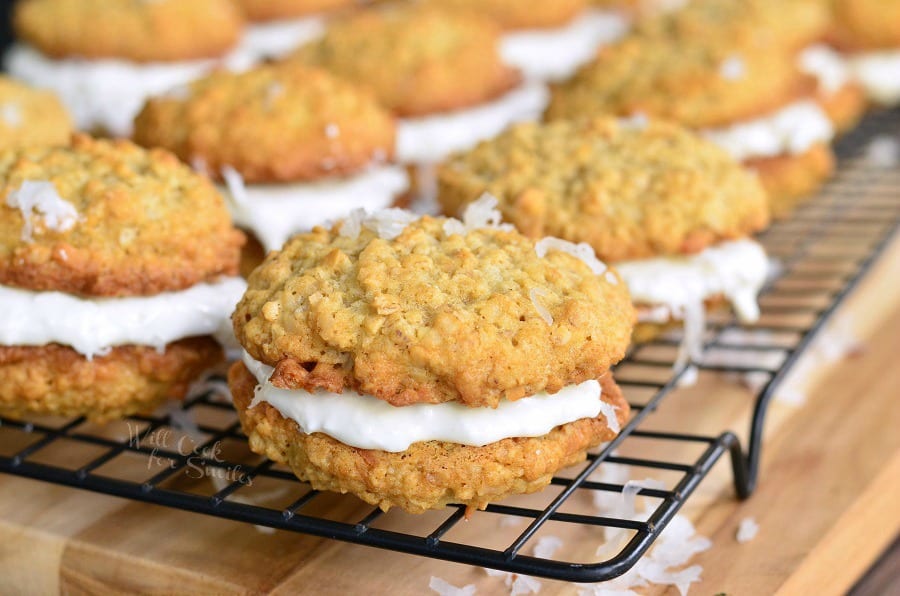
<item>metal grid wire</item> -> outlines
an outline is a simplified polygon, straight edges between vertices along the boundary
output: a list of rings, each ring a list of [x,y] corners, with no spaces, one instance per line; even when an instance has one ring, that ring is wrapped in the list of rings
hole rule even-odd
[[[596,582],[619,576],[633,566],[726,452],[730,457],[736,495],[742,499],[750,495],[757,481],[766,409],[775,391],[815,335],[893,237],[900,219],[900,169],[879,167],[865,152],[873,139],[884,132],[900,139],[900,111],[874,113],[838,145],[840,171],[823,193],[788,220],[774,224],[761,239],[782,270],[761,293],[762,318],[753,328],[742,328],[729,314],[710,320],[702,360],[693,364],[701,374],[727,373],[753,387],[749,393],[755,401],[746,455],[733,431],[695,435],[688,419],[674,429],[659,428],[652,415],[660,406],[680,399],[679,382],[691,369],[672,372],[679,337],[670,335],[635,349],[616,369],[616,377],[633,409],[633,417],[615,440],[589,455],[587,462],[561,473],[544,491],[495,503],[463,525],[466,509],[458,506],[414,517],[394,509],[386,514],[354,498],[311,490],[282,466],[250,453],[233,410],[214,379],[185,402],[184,411],[168,409],[99,427],[82,419],[0,420],[0,471],[151,503],[282,529],[534,576],[581,582]],[[619,528],[631,534],[626,544],[610,557],[599,558],[591,551],[578,560],[546,559],[524,554],[544,532],[561,524],[588,534]],[[597,512],[597,496],[617,496],[625,487],[596,473],[599,465],[648,469],[667,478],[666,489],[643,489],[638,493],[654,504],[645,520]]]

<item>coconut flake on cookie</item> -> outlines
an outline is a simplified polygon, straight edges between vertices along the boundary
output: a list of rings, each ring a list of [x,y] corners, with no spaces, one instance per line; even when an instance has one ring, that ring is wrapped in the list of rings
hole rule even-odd
[[[53,183],[48,181],[24,181],[20,187],[10,192],[7,197],[6,204],[10,207],[19,209],[22,214],[24,221],[22,240],[26,242],[31,242],[39,221],[43,222],[44,227],[59,232],[65,232],[72,228],[79,219],[79,214],[74,206],[60,197]]]

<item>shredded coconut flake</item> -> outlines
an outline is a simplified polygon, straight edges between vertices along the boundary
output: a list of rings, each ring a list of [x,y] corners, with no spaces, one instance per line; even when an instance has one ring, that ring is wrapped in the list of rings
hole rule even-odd
[[[514,229],[512,224],[502,224],[502,215],[497,208],[498,200],[492,195],[485,193],[480,198],[466,206],[461,221],[454,219],[448,219],[444,224],[444,233],[448,236],[455,234],[462,235],[478,229],[497,229],[509,231]]]
[[[476,592],[476,588],[474,584],[467,585],[461,588],[457,587],[438,577],[432,576],[429,582],[429,588],[441,596],[473,596]]]
[[[600,412],[606,419],[608,427],[615,433],[619,433],[621,429],[616,413],[617,408],[611,404],[601,401]]]
[[[248,204],[248,198],[244,181],[240,173],[231,166],[224,166],[221,170],[221,174],[234,201],[239,204],[244,205]],[[202,168],[195,167],[195,169],[202,172],[205,168],[205,163]]]
[[[349,215],[342,221],[340,231],[339,233],[341,237],[345,237],[353,239],[357,238],[361,230],[363,220],[365,219],[366,213],[365,209],[358,208],[351,211]]]
[[[587,265],[595,275],[600,275],[607,271],[606,265],[598,259],[592,247],[584,242],[577,244],[553,237],[545,237],[537,242],[535,246],[536,253],[540,258],[544,258],[549,251],[553,250],[569,254],[579,259]]]
[[[533,550],[534,556],[541,558],[547,559],[553,556],[555,553],[563,544],[562,540],[554,536],[542,536],[536,543]]]
[[[736,80],[742,78],[745,74],[746,69],[744,61],[738,56],[731,56],[722,62],[719,68],[719,73],[721,77],[727,80]]]
[[[872,140],[867,147],[865,157],[868,163],[878,168],[889,169],[897,167],[900,163],[900,140],[896,137],[888,135],[879,135]]]
[[[8,102],[0,106],[0,116],[6,125],[12,128],[17,128],[22,125],[22,116],[20,106],[12,102]]]
[[[530,300],[541,317],[547,324],[548,326],[552,326],[554,322],[552,315],[548,309],[540,303],[538,299],[546,297],[550,294],[545,289],[541,288],[532,288],[529,293]]]
[[[510,589],[509,596],[519,596],[538,593],[541,589],[541,582],[534,578],[504,571],[484,568],[485,572],[491,577],[502,578],[505,586]]]
[[[362,222],[363,226],[375,232],[381,238],[387,240],[392,240],[401,234],[409,224],[420,219],[418,215],[398,208],[390,208],[374,212],[366,217]]]
[[[328,138],[333,139],[340,135],[340,129],[338,125],[333,123],[331,123],[325,126],[325,133]]]
[[[7,196],[6,204],[10,207],[19,209],[24,219],[24,224],[21,239],[27,242],[32,241],[38,219],[42,219],[45,227],[52,230],[63,232],[72,228],[79,219],[78,212],[72,204],[61,198],[52,182],[44,181],[25,181],[19,188],[11,191]]]
[[[759,530],[759,526],[753,517],[748,517],[741,520],[736,535],[736,540],[740,543],[746,543],[755,538]]]
[[[647,115],[641,112],[638,112],[628,117],[623,117],[618,119],[619,125],[623,128],[629,130],[641,131],[647,128],[649,121]]]

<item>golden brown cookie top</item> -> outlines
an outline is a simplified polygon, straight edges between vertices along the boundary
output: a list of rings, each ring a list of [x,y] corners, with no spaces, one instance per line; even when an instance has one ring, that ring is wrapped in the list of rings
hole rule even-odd
[[[23,147],[60,145],[68,142],[72,132],[72,122],[69,115],[58,99],[52,92],[35,89],[4,76],[0,76],[0,150]]]
[[[835,44],[844,49],[851,51],[867,51],[883,49],[895,49],[900,47],[900,0],[832,0],[833,18],[831,37]]]
[[[476,105],[490,100],[515,86],[521,80],[518,72],[502,63],[498,51],[499,29],[488,20],[471,15],[449,13],[429,7],[399,6],[366,10],[332,23],[324,37],[299,49],[291,59],[323,67],[338,75],[370,88],[384,105],[400,116],[424,115]]]
[[[675,121],[693,128],[717,127],[752,118],[781,106],[809,90],[815,84],[799,73],[793,57],[765,36],[746,34],[729,38],[679,38],[667,36],[633,36],[602,49],[594,60],[581,68],[571,80],[554,87],[550,104],[545,115],[548,120],[602,115],[631,115],[637,113]]]
[[[249,278],[249,288],[233,315],[236,337],[253,358],[276,367],[271,381],[280,387],[339,392],[347,388],[399,405],[459,401],[469,406],[495,407],[501,399],[515,400],[542,391],[555,392],[567,385],[598,378],[623,356],[629,342],[634,315],[626,287],[617,276],[594,259],[594,268],[550,242],[536,244],[513,230],[477,226],[474,208],[465,226],[457,220],[427,217],[417,220],[409,213],[391,210],[365,220],[349,219],[329,230],[319,228],[291,239],[280,252],[273,252]]]
[[[78,56],[91,59],[116,58],[139,62],[174,61],[219,57],[229,50],[238,41],[243,25],[243,17],[233,0],[20,0],[16,5],[13,21],[17,36],[49,56],[58,57]]]
[[[643,35],[668,35],[689,39],[699,37],[721,37],[727,39],[743,35],[749,30],[755,34],[769,37],[774,42],[794,52],[821,40],[827,33],[829,26],[829,12],[824,0],[691,0],[678,10],[664,12],[656,17],[641,21],[636,28],[637,33]]]
[[[249,20],[258,22],[301,17],[315,15],[340,9],[352,7],[359,4],[358,0],[237,0],[237,2]]]
[[[218,176],[225,165],[235,168],[247,182],[270,182],[312,180],[359,171],[375,161],[383,161],[393,155],[395,128],[394,119],[368,92],[323,70],[293,63],[275,66],[264,66],[243,73],[217,72],[165,96],[151,99],[135,120],[134,140],[143,146],[167,148],[189,163],[200,161],[211,174]]]
[[[455,213],[486,191],[498,198],[504,219],[511,222],[526,235],[536,238],[550,235],[590,244],[601,259],[613,261],[695,252],[722,240],[744,237],[764,227],[768,221],[767,200],[759,181],[713,144],[676,125],[642,120],[622,121],[607,117],[590,120],[521,124],[463,154],[450,159],[439,171],[439,198],[447,213]]]
[[[586,0],[557,0],[550,2],[523,2],[519,0],[427,0],[434,5],[449,10],[471,13],[487,17],[504,29],[510,30],[521,29],[537,29],[563,27],[588,7]]]
[[[0,283],[35,290],[54,290],[92,296],[136,296],[183,289],[200,282],[212,281],[223,274],[236,275],[243,235],[232,226],[224,202],[210,181],[192,172],[170,153],[161,150],[147,151],[125,141],[96,140],[77,135],[69,146],[54,148],[33,148],[0,152]]]

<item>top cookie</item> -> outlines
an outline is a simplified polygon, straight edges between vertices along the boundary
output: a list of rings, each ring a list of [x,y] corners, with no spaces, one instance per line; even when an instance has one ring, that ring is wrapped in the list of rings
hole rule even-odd
[[[60,145],[67,143],[72,132],[72,120],[56,96],[52,92],[35,89],[4,76],[0,76],[0,150],[23,147]]]
[[[50,290],[93,296],[136,296],[183,289],[195,284],[236,273],[244,236],[232,226],[223,200],[209,181],[194,173],[169,152],[147,151],[125,141],[94,140],[84,136],[75,136],[70,146],[0,151],[0,283],[39,291]]]
[[[607,114],[628,116],[637,113],[675,121],[692,128],[716,127],[752,118],[782,106],[798,96],[811,91],[815,83],[799,73],[794,59],[783,47],[750,32],[727,38],[682,38],[666,36],[632,36],[620,42],[603,48],[594,60],[581,68],[572,79],[555,87],[545,117],[549,119],[571,118]]]
[[[179,61],[221,56],[237,43],[243,24],[243,16],[232,0],[21,0],[16,5],[13,20],[17,36],[47,55],[55,57],[116,58],[138,62]]]
[[[236,0],[249,20],[258,22],[282,19],[288,19],[319,14],[357,5],[357,0]]]
[[[641,21],[637,24],[636,33],[643,35],[669,35],[686,39],[715,37],[730,38],[742,35],[742,31],[751,30],[756,34],[768,37],[774,42],[790,50],[795,51],[820,41],[828,32],[830,16],[826,4],[821,0],[692,0],[677,10],[664,12],[659,16]]]
[[[501,61],[498,51],[499,29],[488,20],[471,15],[444,12],[430,7],[399,7],[366,10],[331,24],[324,37],[301,48],[291,59],[326,68],[336,74],[372,89],[383,104],[400,116],[425,115],[484,103],[515,86],[520,80],[519,74]]]
[[[322,70],[287,62],[277,66],[264,66],[244,73],[216,72],[167,96],[151,99],[136,119],[134,138],[142,146],[167,148],[187,162],[201,161],[212,176],[219,176],[224,165],[234,167],[248,183],[310,180],[359,171],[374,161],[388,159],[393,153],[395,128],[393,117],[367,92]]]
[[[291,239],[280,252],[273,252],[249,278],[249,289],[232,316],[237,338],[253,358],[275,367],[272,382],[282,387],[339,392],[347,388],[399,405],[456,401],[472,407],[495,407],[501,399],[515,399],[598,378],[625,354],[635,316],[624,284],[596,260],[593,267],[553,245],[538,245],[513,230],[477,226],[470,216],[465,227],[460,221],[426,217],[407,224],[413,215],[392,209],[362,222],[352,219],[336,225],[331,231],[319,228]],[[402,218],[391,225],[391,215]]]
[[[521,29],[537,29],[561,27],[569,22],[587,8],[587,0],[558,0],[551,2],[523,2],[519,0],[428,0],[435,5],[448,10],[467,12],[487,17],[504,29],[510,30]]]
[[[757,178],[736,164],[722,149],[678,126],[661,122],[619,121],[608,117],[589,120],[520,124],[467,153],[450,159],[439,170],[439,199],[447,213],[455,213],[485,192],[497,197],[504,218],[530,237],[554,236],[590,244],[602,260],[614,261],[697,252],[719,241],[743,237],[763,228],[768,222],[767,198]]]
[[[895,49],[900,47],[900,0],[832,0],[833,22],[832,39],[840,48],[852,51],[867,51],[883,49]]]

